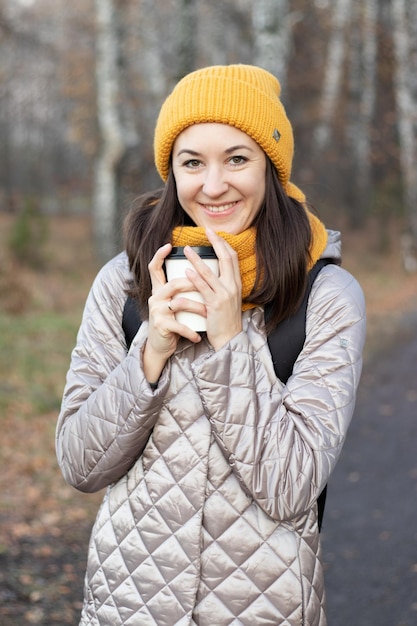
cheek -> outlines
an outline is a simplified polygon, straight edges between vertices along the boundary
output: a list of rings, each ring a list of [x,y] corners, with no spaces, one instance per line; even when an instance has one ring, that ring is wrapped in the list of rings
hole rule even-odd
[[[183,198],[186,199],[192,197],[193,193],[193,186],[189,180],[180,175],[176,179],[176,184],[177,194],[179,199]]]
[[[260,205],[263,201],[265,196],[265,184],[262,178],[258,177],[253,177],[251,183],[250,190],[248,189],[249,194],[253,197],[254,201]]]
[[[193,189],[191,185],[186,183],[182,177],[179,177],[176,183],[176,188],[177,196],[179,203],[186,214],[192,219],[194,219],[193,203],[194,193]]]

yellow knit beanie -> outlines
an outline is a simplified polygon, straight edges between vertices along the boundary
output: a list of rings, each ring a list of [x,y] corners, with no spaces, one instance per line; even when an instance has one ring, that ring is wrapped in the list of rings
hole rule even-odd
[[[277,170],[280,181],[288,195],[302,201],[306,200],[304,194],[290,182],[294,145],[292,128],[280,99],[280,84],[274,76],[260,67],[240,64],[221,66],[211,66],[190,73],[179,82],[163,104],[156,125],[154,141],[155,165],[162,179],[166,181],[168,175],[171,154],[175,138],[186,128],[197,123],[223,123],[237,128],[249,135],[264,151],[271,160]]]

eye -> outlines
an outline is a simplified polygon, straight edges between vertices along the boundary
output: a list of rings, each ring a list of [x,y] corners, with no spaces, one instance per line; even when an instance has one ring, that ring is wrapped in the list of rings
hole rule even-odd
[[[196,169],[201,165],[201,161],[197,159],[190,159],[186,161],[185,161],[183,165],[188,168],[192,169]]]
[[[229,161],[232,165],[241,165],[247,162],[248,159],[245,157],[241,155],[235,155],[231,157]]]

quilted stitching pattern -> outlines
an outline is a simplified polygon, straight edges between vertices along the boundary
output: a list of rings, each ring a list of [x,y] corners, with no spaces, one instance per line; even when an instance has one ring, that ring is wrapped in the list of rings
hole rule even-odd
[[[219,353],[213,353],[205,342],[191,347],[184,340],[162,378],[154,395],[144,379],[139,358],[147,329],[144,323],[126,359],[119,329],[124,296],[123,286],[127,273],[125,256],[121,255],[100,273],[88,301],[69,375],[57,431],[58,458],[67,481],[86,491],[109,486],[90,538],[85,602],[80,625],[172,626],[176,625],[325,626],[323,579],[314,502],[337,460],[353,410],[352,393],[360,374],[360,356],[364,333],[362,296],[359,288],[347,273],[332,265],[322,271],[313,288],[307,319],[308,339],[285,388],[275,377],[262,328],[262,312],[256,309],[244,314],[245,330]]]

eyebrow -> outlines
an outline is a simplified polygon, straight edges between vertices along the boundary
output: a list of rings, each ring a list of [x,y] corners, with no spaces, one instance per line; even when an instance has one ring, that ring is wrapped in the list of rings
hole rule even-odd
[[[253,149],[249,146],[244,144],[240,144],[231,147],[225,150],[225,154],[230,154],[236,151],[244,149],[253,152]],[[191,149],[186,148],[179,151],[176,156],[178,157],[183,154],[186,153],[191,155],[197,157],[201,156],[201,153],[198,152]]]

